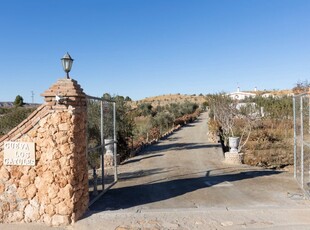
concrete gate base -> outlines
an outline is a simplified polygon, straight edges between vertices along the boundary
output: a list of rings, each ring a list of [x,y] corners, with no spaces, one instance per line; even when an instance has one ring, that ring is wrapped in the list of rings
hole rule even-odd
[[[224,162],[228,164],[232,164],[237,165],[243,164],[243,155],[244,155],[243,153],[233,152],[225,152],[225,158]]]

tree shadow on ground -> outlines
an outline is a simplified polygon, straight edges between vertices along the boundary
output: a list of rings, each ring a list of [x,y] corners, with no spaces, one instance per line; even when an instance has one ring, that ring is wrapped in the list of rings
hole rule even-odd
[[[166,139],[166,140],[170,142],[179,140],[181,138],[179,137],[171,137],[170,135],[170,137]]]
[[[172,167],[168,168],[157,168],[145,170],[135,170],[137,171],[119,173],[118,176],[118,180],[119,182],[124,181],[136,179],[138,178],[150,176],[155,174],[157,175],[165,173],[169,173],[171,171],[175,170],[175,167]],[[106,188],[114,183],[114,174],[107,174],[109,175],[104,175],[104,187]],[[94,180],[93,178],[89,178],[88,182],[89,190],[89,197],[91,201],[93,199],[97,196],[93,194],[94,188]],[[98,193],[102,193],[102,176],[98,174],[97,181],[98,188]]]
[[[163,181],[156,183],[143,184],[120,188],[111,189],[94,204],[90,208],[90,212],[99,212],[109,210],[117,210],[130,208],[141,205],[167,200],[176,197],[201,189],[207,189],[210,187],[226,182],[232,182],[250,179],[258,177],[269,176],[282,173],[278,171],[265,170],[263,171],[250,171],[231,174],[218,175],[210,176],[210,171],[207,171],[205,176],[202,177],[179,179],[167,181]]]
[[[120,173],[119,176],[118,175],[120,181],[125,180],[134,179],[149,176],[156,174],[169,173],[167,172],[173,171],[173,168],[159,168],[155,169],[143,170],[139,170],[132,172]]]
[[[190,143],[173,143],[169,144],[163,144],[151,146],[147,147],[144,151],[148,154],[153,153],[170,151],[181,150],[190,150],[201,149],[216,148],[222,146],[219,144],[208,144]]]
[[[142,156],[147,154],[142,154],[137,156],[136,157],[125,161],[120,164],[123,165],[124,165],[136,162],[142,161],[142,160],[151,158],[163,156],[163,154],[159,154],[153,155],[142,157],[139,158],[139,156]]]

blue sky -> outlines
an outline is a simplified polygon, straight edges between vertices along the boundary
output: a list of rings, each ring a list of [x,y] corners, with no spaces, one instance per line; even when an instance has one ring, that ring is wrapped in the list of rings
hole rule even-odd
[[[86,0],[3,0],[0,4],[0,76],[1,82],[0,101],[13,101],[19,93],[27,102],[31,102],[31,91],[35,92],[35,102],[42,102],[41,94],[60,78],[65,76],[59,59],[68,51],[75,60],[70,76],[79,82],[86,93],[93,96],[100,96],[106,92],[130,97],[135,100],[151,96],[174,93],[189,94],[228,92],[235,91],[239,84],[241,90],[264,89],[290,89],[298,82],[310,79],[310,0]]]

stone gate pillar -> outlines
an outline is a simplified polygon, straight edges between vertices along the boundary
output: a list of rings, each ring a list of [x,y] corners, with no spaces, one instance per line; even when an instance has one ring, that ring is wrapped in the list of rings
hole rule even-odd
[[[47,150],[54,155],[53,158],[58,160],[49,166],[53,174],[49,173],[50,177],[51,187],[47,193],[53,192],[57,202],[62,199],[61,203],[56,204],[55,214],[60,216],[60,223],[65,214],[64,222],[67,222],[67,217],[69,217],[68,222],[74,222],[80,218],[87,209],[89,200],[88,185],[88,174],[86,154],[87,134],[87,113],[86,96],[79,84],[74,79],[61,79],[41,95],[44,96],[46,105],[50,106],[53,113],[50,121],[49,127],[46,131],[50,134],[48,140],[45,140]],[[44,196],[44,192],[41,194]]]
[[[0,223],[21,222],[30,222],[45,223],[49,225],[66,225],[77,221],[84,213],[88,206],[88,178],[86,152],[86,121],[87,117],[86,96],[79,84],[74,79],[60,79],[42,94],[45,102],[25,120],[6,135],[0,138]],[[20,151],[34,151],[34,157],[25,160],[25,154],[20,155]],[[8,157],[7,148],[18,149]],[[34,145],[34,150],[28,150],[27,144]]]

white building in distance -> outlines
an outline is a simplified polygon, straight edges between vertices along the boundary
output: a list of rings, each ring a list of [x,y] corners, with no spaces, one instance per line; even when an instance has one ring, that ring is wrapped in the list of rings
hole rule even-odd
[[[256,94],[254,93],[244,92],[240,91],[240,88],[238,87],[236,92],[234,92],[227,94],[229,97],[235,100],[242,100],[249,97],[256,97]],[[255,90],[253,91],[256,91],[256,87]]]

